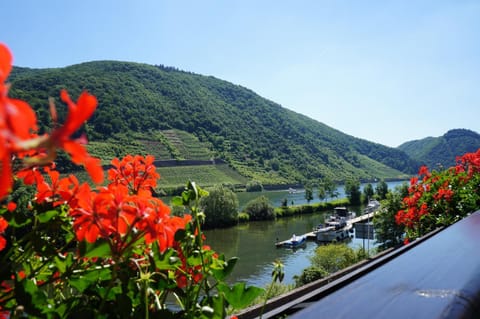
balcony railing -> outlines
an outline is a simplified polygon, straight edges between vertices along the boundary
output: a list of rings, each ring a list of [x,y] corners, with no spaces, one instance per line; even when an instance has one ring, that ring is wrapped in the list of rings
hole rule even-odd
[[[270,300],[264,310],[263,318],[292,318],[296,319],[339,318],[403,318],[480,318],[480,210],[453,225],[442,230],[438,230],[403,247],[385,253],[373,259],[354,266],[331,277],[310,284],[295,290],[288,294]],[[260,315],[261,307],[252,307],[237,316],[242,319],[256,318]]]

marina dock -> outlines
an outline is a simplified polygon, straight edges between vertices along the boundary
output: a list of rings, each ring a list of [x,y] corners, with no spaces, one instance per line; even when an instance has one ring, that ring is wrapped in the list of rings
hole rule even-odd
[[[352,225],[356,223],[363,222],[373,218],[375,212],[371,212],[371,213],[361,215],[361,216],[353,218],[347,221],[347,223],[352,224]]]
[[[347,225],[353,225],[356,223],[364,222],[372,219],[375,213],[376,212],[372,212],[370,213],[364,214],[360,216],[347,220]],[[312,231],[302,235],[300,236],[304,236],[309,240],[316,240],[317,236],[316,232]],[[286,239],[288,240],[279,241],[275,243],[276,248],[277,247],[283,247],[287,245],[290,240],[291,239]]]

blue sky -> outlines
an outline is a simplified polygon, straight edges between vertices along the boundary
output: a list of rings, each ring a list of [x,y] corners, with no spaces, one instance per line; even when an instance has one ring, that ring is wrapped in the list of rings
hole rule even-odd
[[[1,0],[0,5],[0,42],[6,43],[14,53],[15,65],[34,68],[57,67],[95,60],[115,60],[162,64],[201,74],[214,76],[251,89],[260,95],[348,134],[393,147],[409,140],[442,135],[452,128],[466,128],[479,132],[480,110],[480,1],[455,0],[341,1],[313,0],[309,1],[215,0],[178,1],[148,0]]]

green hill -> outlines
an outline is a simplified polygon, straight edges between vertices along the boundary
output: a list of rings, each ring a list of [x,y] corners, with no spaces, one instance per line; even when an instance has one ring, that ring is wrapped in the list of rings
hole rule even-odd
[[[480,135],[473,131],[465,129],[455,129],[449,131],[442,136],[438,137],[429,137],[419,140],[410,141],[402,144],[398,148],[408,154],[408,155],[422,164],[426,165],[430,168],[447,167],[453,166],[457,157],[470,152],[476,152],[480,147]]]
[[[97,96],[100,106],[84,128],[90,141],[90,151],[107,163],[111,158],[129,153],[142,154],[152,153],[157,159],[192,160],[206,160],[217,158],[224,160],[228,166],[246,179],[256,179],[268,184],[299,183],[327,176],[338,181],[354,176],[362,179],[385,178],[403,178],[415,172],[419,166],[405,152],[347,135],[324,124],[289,110],[256,94],[249,89],[209,76],[205,76],[177,70],[173,68],[126,62],[98,61],[79,64],[63,68],[41,69],[15,68],[9,80],[12,84],[11,95],[28,101],[35,109],[42,124],[42,130],[49,130],[48,97],[58,97],[60,89],[66,88],[74,98],[84,89]],[[57,102],[59,117],[64,116],[64,108]]]

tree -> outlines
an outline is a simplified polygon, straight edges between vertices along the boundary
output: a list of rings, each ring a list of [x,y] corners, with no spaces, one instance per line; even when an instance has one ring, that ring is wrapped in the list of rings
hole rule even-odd
[[[326,177],[321,180],[319,187],[318,194],[318,195],[321,200],[323,200],[329,197],[331,198],[335,198],[338,196],[337,187],[336,183],[331,179],[327,177]]]
[[[238,212],[239,204],[237,196],[232,190],[222,185],[218,185],[209,190],[209,195],[201,199],[200,205],[204,211],[205,215],[205,227],[224,227],[236,224],[238,220]]]
[[[263,191],[263,186],[261,182],[256,180],[252,180],[248,182],[247,181],[246,187],[246,191],[249,192],[258,192]]]
[[[376,193],[378,197],[379,200],[382,200],[386,198],[388,191],[388,186],[384,179],[383,179],[377,184],[376,189]]]
[[[267,220],[275,218],[274,212],[274,208],[266,196],[261,196],[248,202],[245,208],[245,212],[249,215],[249,220]]]
[[[364,195],[363,201],[364,203],[368,203],[368,201],[372,198],[374,194],[374,190],[372,185],[369,183],[364,187],[363,191],[363,195]]]
[[[306,199],[309,204],[312,199],[313,201],[313,188],[311,184],[307,184],[305,187],[305,199]]]
[[[356,251],[350,247],[344,244],[329,244],[320,246],[315,250],[315,254],[310,258],[311,264],[308,268],[304,269],[300,275],[294,277],[297,287],[304,285],[308,283],[322,278],[356,263],[366,257],[362,249]]]
[[[350,202],[351,205],[360,205],[361,201],[360,182],[358,179],[354,178],[350,178],[349,180],[348,178],[345,184],[345,193]]]
[[[318,196],[321,201],[325,200],[327,198],[326,191],[323,185],[320,185],[318,189]]]
[[[331,179],[327,177],[325,177],[322,182],[328,196],[328,197],[333,198],[334,198],[338,197],[337,186],[335,182]]]
[[[348,246],[344,244],[331,244],[327,245],[320,246],[316,249],[313,257],[311,257],[311,262],[312,266],[322,269],[329,273],[333,273],[349,266],[357,262],[358,260],[355,250]]]
[[[301,274],[297,276],[297,275],[294,276],[295,284],[296,287],[300,287],[304,285],[319,279],[326,277],[329,273],[324,270],[324,269],[312,266],[310,266],[303,270]]]
[[[408,194],[408,184],[404,184],[401,186],[397,186],[394,191],[387,193],[386,198],[382,203],[381,209],[375,214],[373,220],[377,243],[380,243],[380,249],[385,249],[399,245],[403,242],[404,229],[403,225],[398,225],[395,220],[395,216],[400,209],[402,208],[403,200]]]

